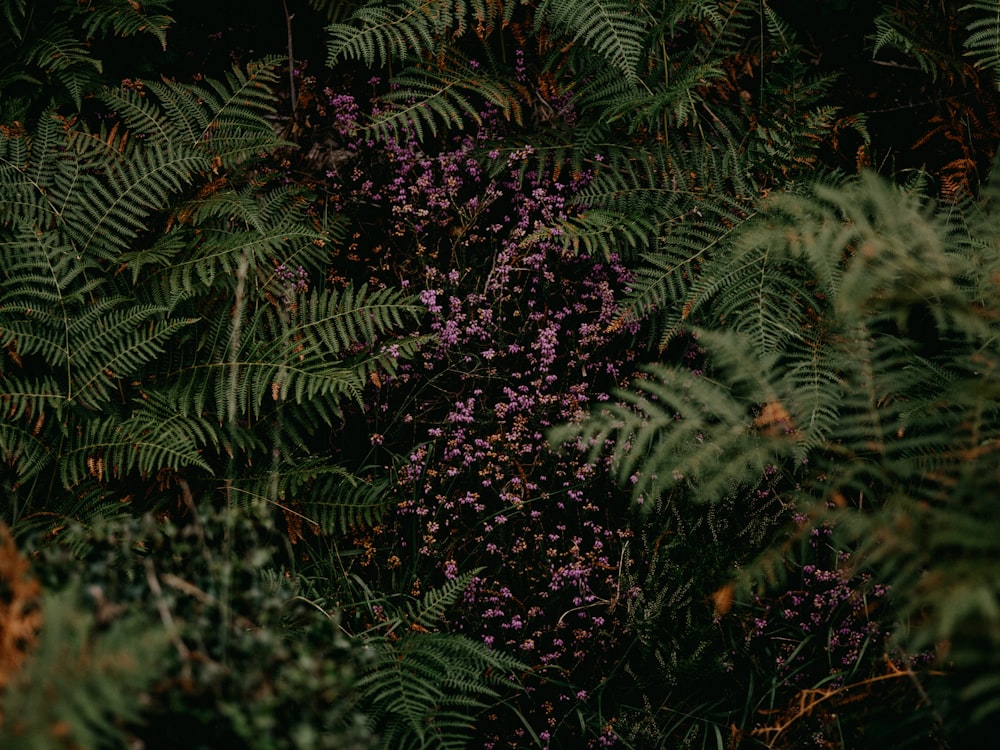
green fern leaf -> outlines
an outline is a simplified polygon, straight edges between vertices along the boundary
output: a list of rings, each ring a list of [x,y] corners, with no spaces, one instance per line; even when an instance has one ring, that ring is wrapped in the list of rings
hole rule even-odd
[[[582,3],[577,0],[545,0],[537,7],[536,24],[547,23],[570,36],[573,40],[586,46],[588,53],[599,55],[633,86],[641,86],[639,73],[647,32],[642,14],[636,12],[635,5],[625,0],[596,0],[592,2]]]
[[[960,8],[960,12],[971,12],[977,16],[966,25],[967,36],[963,43],[966,49],[965,55],[973,58],[977,67],[984,68],[993,72],[995,84],[1000,88],[1000,6],[989,0],[977,0]]]
[[[467,25],[467,9],[464,0],[445,0],[428,4],[422,0],[401,0],[388,7],[372,4],[358,8],[345,23],[332,23],[328,28],[329,37],[327,63],[332,66],[345,59],[356,59],[368,66],[385,65],[391,60],[405,60],[410,57],[421,57],[436,49],[447,35],[462,35]]]
[[[83,17],[83,27],[89,38],[110,33],[124,37],[147,33],[153,36],[160,42],[161,48],[165,50],[167,45],[166,32],[174,19],[165,13],[170,9],[170,3],[162,0],[145,0],[141,3],[124,0],[107,0],[103,3],[92,5]]]
[[[374,728],[381,730],[383,748],[461,748],[467,746],[474,728],[476,715],[499,698],[505,678],[527,669],[523,663],[461,635],[429,631],[471,582],[476,571],[470,571],[451,581],[442,588],[428,593],[421,604],[409,607],[402,616],[393,619],[388,634],[378,640],[379,662],[357,682]]]

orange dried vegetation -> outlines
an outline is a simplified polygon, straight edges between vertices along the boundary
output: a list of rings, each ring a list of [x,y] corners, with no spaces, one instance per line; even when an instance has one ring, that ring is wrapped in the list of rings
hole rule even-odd
[[[31,576],[29,563],[17,550],[8,528],[0,523],[0,692],[21,666],[37,637],[41,624],[41,609],[40,605],[41,587],[37,579]]]

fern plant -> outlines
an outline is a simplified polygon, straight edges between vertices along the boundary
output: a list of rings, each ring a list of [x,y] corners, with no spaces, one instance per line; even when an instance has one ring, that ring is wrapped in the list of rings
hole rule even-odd
[[[102,83],[103,62],[92,51],[92,41],[110,36],[151,35],[165,50],[167,30],[173,20],[168,14],[170,1],[157,0],[141,3],[124,0],[100,0],[83,5],[69,0],[13,0],[5,4],[0,16],[0,93],[4,120],[22,118],[33,105],[44,104],[52,95],[71,104],[79,111],[85,96]]]
[[[273,111],[274,59],[195,86],[150,82],[140,88],[99,93],[108,115],[97,128],[49,109],[33,130],[16,123],[5,126],[0,144],[0,245],[5,256],[0,291],[0,343],[5,351],[0,381],[6,407],[0,437],[6,466],[5,489],[12,496],[10,519],[52,529],[68,514],[80,519],[119,511],[128,500],[156,505],[166,497],[212,495],[217,483],[224,483],[231,497],[288,507],[288,493],[307,494],[305,476],[341,479],[344,488],[362,485],[330,461],[297,475],[291,471],[298,457],[314,450],[316,432],[328,429],[347,399],[357,401],[366,384],[388,374],[419,345],[420,338],[397,336],[416,323],[420,308],[397,290],[323,287],[327,243],[337,241],[337,225],[318,221],[304,192],[268,186],[257,157],[282,145],[266,117]]]
[[[621,403],[597,409],[585,422],[555,431],[556,441],[577,440],[596,456],[610,442],[617,474],[645,509],[669,507],[672,498],[690,497],[712,503],[750,497],[775,467],[789,477],[785,503],[809,523],[792,534],[829,523],[841,548],[853,550],[855,563],[891,585],[899,624],[894,643],[908,654],[946,640],[963,700],[948,718],[951,732],[966,723],[988,721],[996,709],[996,645],[999,634],[995,515],[990,508],[996,478],[992,468],[1000,414],[997,410],[995,276],[998,265],[994,187],[980,200],[942,208],[867,174],[855,182],[781,194],[739,232],[725,255],[705,266],[680,315],[700,320],[703,326],[691,329],[710,356],[712,377],[665,364],[650,365],[649,375],[619,394]],[[785,547],[781,543],[763,552],[757,562],[741,561],[743,585],[765,585],[784,576]]]
[[[967,3],[947,2],[934,8],[910,2],[884,7],[874,20],[875,32],[871,37],[875,57],[889,49],[902,53],[924,72],[935,78],[942,75],[952,77],[963,75],[961,69],[963,62],[935,39],[938,23],[953,24],[961,29],[962,45],[966,49],[965,56],[971,58],[976,66],[992,72],[995,80],[1000,66],[1000,24],[996,4],[988,0],[975,0]]]
[[[960,12],[970,12],[974,16],[966,25],[967,37],[963,43],[967,50],[966,54],[974,59],[976,65],[993,72],[995,84],[1000,88],[1000,11],[995,4],[984,0],[977,0],[960,8]]]
[[[358,684],[370,719],[380,731],[382,748],[466,748],[471,736],[477,714],[500,699],[505,683],[527,670],[527,664],[463,635],[437,630],[446,612],[458,599],[479,571],[471,570],[453,579],[440,588],[427,592],[420,604],[410,604],[391,616],[385,616],[379,628],[385,631],[370,642],[378,651],[378,657],[370,672],[359,679]]]

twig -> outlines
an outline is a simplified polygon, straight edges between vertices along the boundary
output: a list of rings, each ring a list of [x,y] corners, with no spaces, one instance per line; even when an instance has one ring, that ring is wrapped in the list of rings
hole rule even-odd
[[[191,583],[172,574],[164,574],[163,581],[166,585],[188,595],[209,606],[223,608],[222,604],[218,599]],[[233,623],[244,630],[257,630],[257,625],[247,618],[235,613],[229,612],[232,616]]]
[[[288,9],[287,0],[282,0],[286,23],[287,35],[288,58],[289,86],[291,109],[293,120],[296,114],[297,104],[297,98],[295,88],[295,63],[293,47],[292,21],[294,18],[294,13],[290,14]]]
[[[174,645],[181,659],[185,673],[190,669],[190,651],[180,637],[178,629],[165,599],[151,559],[147,557],[143,561],[149,586],[155,598],[157,609],[170,639]]]

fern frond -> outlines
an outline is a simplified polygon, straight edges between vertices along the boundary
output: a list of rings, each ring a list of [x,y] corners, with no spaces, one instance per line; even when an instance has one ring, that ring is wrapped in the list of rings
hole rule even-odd
[[[209,475],[212,470],[201,454],[203,446],[212,442],[208,428],[201,420],[174,414],[168,417],[163,410],[150,409],[141,404],[129,417],[123,420],[114,417],[101,420],[88,420],[80,432],[59,456],[61,481],[67,489],[75,488],[90,476],[100,482],[107,482],[136,473],[143,479],[148,479],[165,470],[199,469]]]
[[[412,298],[398,290],[390,288],[371,290],[364,284],[360,287],[347,286],[342,292],[320,292],[303,298],[298,306],[291,329],[293,339],[301,336],[307,352],[312,347],[321,348],[333,356],[341,356],[354,344],[361,342],[374,342],[377,338],[418,319],[423,310]]]
[[[166,50],[166,33],[173,20],[168,14],[171,4],[162,0],[145,0],[141,4],[127,0],[104,0],[104,2],[92,4],[83,16],[83,28],[89,37],[111,33],[124,37],[147,33],[155,37],[160,43],[162,49]]]
[[[3,7],[2,11],[4,20],[11,31],[11,35],[16,38],[20,39],[24,37],[26,31],[24,27],[27,14],[27,0],[12,0]]]
[[[577,200],[581,212],[560,226],[562,242],[569,247],[583,246],[592,252],[621,253],[627,248],[634,248],[633,254],[648,254],[653,257],[672,256],[676,261],[689,251],[698,254],[703,250],[702,239],[741,223],[749,206],[746,199],[729,197],[732,184],[752,190],[740,175],[742,160],[727,137],[725,149],[716,143],[714,149],[697,139],[687,140],[678,138],[670,144],[660,147],[618,149],[603,163],[597,165],[593,181],[581,191]],[[648,308],[640,300],[634,284],[625,304],[641,316]]]
[[[139,133],[173,135],[169,142],[195,150],[218,168],[234,168],[243,160],[282,145],[267,117],[275,111],[273,88],[278,79],[276,68],[280,58],[272,56],[246,66],[245,70],[235,66],[220,79],[208,79],[200,85],[147,81],[143,86],[156,95],[159,107],[154,107],[134,90],[107,90],[101,97],[113,110],[121,109],[129,126]]]
[[[887,7],[874,19],[875,33],[870,37],[873,43],[873,58],[878,56],[883,50],[897,50],[903,53],[919,67],[921,71],[929,75],[936,81],[942,70],[948,68],[948,62],[938,51],[935,44],[929,39],[922,37],[922,30],[910,27],[908,14],[897,8]],[[916,14],[912,14],[916,18],[920,17]]]
[[[264,199],[251,186],[240,190],[220,189],[200,199],[180,204],[174,211],[176,221],[170,231],[162,234],[147,247],[123,254],[120,259],[130,268],[135,279],[145,268],[156,303],[163,304],[187,295],[200,288],[212,288],[220,277],[232,279],[240,262],[247,262],[249,275],[277,298],[294,296],[293,285],[278,277],[277,268],[319,271],[328,256],[325,246],[331,237],[305,217],[306,203],[301,191],[277,188]]]
[[[778,463],[786,451],[795,451],[795,443],[781,442],[770,433],[780,433],[784,426],[762,421],[765,430],[756,430],[752,408],[772,403],[771,414],[783,413],[766,361],[760,364],[751,354],[746,342],[737,336],[703,333],[711,342],[721,361],[735,368],[742,364],[740,389],[735,389],[680,368],[649,365],[644,376],[634,380],[630,389],[616,392],[617,401],[597,408],[584,423],[552,429],[548,437],[555,445],[574,444],[588,451],[592,462],[603,452],[604,445],[614,445],[611,460],[620,484],[632,487],[633,499],[643,512],[649,512],[663,496],[681,486],[699,502],[717,502],[742,488],[755,485],[764,474],[765,466]]]
[[[213,411],[221,422],[225,417],[228,399],[235,398],[241,414],[257,417],[270,410],[275,401],[289,401],[308,406],[321,422],[333,419],[343,398],[358,400],[369,372],[377,366],[394,370],[394,358],[389,351],[365,354],[348,351],[358,346],[364,352],[378,339],[420,316],[421,308],[396,290],[386,289],[369,292],[365,286],[358,289],[349,287],[342,292],[314,292],[295,297],[294,309],[280,312],[268,306],[258,309],[241,324],[242,331],[235,360],[232,355],[231,320],[220,316],[203,335],[196,348],[178,351],[168,358],[165,368],[194,412]],[[402,343],[400,355],[419,346],[419,340]],[[235,392],[223,397],[230,387],[233,367],[237,371]]]
[[[892,586],[894,606],[911,628],[896,635],[910,652],[948,639],[952,663],[978,664],[1000,644],[1000,592],[995,585],[996,517],[993,507],[996,453],[1000,440],[1000,357],[994,275],[997,265],[996,208],[989,194],[974,211],[969,204],[940,209],[919,196],[867,174],[854,181],[780,194],[738,233],[727,253],[702,267],[704,297],[699,316],[718,330],[694,329],[716,381],[678,368],[654,366],[614,403],[601,406],[587,420],[552,432],[554,441],[574,442],[594,459],[609,446],[618,481],[633,483],[636,498],[666,514],[674,497],[714,500],[748,497],[769,468],[794,472],[794,485],[783,500],[809,521],[807,530],[825,523],[857,566],[868,568]],[[760,586],[782,574],[789,548],[775,545],[740,573],[742,584]],[[985,696],[991,688],[975,671],[955,672]],[[995,709],[985,700],[975,708],[989,722]],[[982,225],[983,238],[960,237],[963,231]],[[976,565],[991,567],[992,575],[973,572]]]
[[[77,189],[86,193],[90,199],[71,202],[61,217],[73,233],[80,246],[92,248],[96,254],[110,259],[131,245],[133,240],[146,226],[150,212],[166,204],[171,196],[179,193],[192,177],[208,167],[208,161],[200,154],[189,152],[175,152],[154,141],[126,163],[110,166],[101,179],[95,176],[81,180]]]
[[[102,65],[101,61],[91,56],[86,42],[74,33],[67,22],[55,19],[39,33],[36,43],[27,49],[23,59],[27,65],[36,67],[59,82],[64,86],[76,108],[80,110],[85,92],[99,88]]]
[[[627,117],[631,132],[650,130],[669,133],[670,129],[694,125],[705,98],[704,93],[712,81],[722,78],[724,73],[716,64],[690,65],[670,78],[669,84],[652,91],[640,91],[630,95],[616,92],[614,96],[604,99],[595,99],[586,103],[600,106],[607,111],[607,116],[611,122]]]
[[[209,83],[196,92],[176,85],[156,87],[164,107],[170,108],[171,118],[134,92],[109,93],[104,97],[111,106],[121,105],[128,120],[147,139],[131,139],[122,153],[105,148],[102,141],[70,130],[68,136],[51,114],[42,118],[36,138],[28,141],[19,133],[4,132],[6,170],[18,180],[2,188],[0,204],[10,207],[14,216],[38,228],[58,224],[77,247],[85,247],[98,256],[110,259],[127,248],[146,227],[151,213],[163,206],[189,186],[195,177],[233,164],[263,148],[274,147],[278,141],[264,115],[271,110],[269,83],[274,74],[266,66],[250,68],[246,74],[235,70],[224,83]]]
[[[298,508],[305,520],[317,526],[321,533],[346,535],[350,529],[370,528],[382,520],[395,503],[388,480],[365,480],[348,472],[340,466],[330,466],[328,462],[307,459],[296,461],[294,466],[281,471],[281,484],[287,487],[287,496],[299,500]]]
[[[13,424],[7,418],[0,422],[0,460],[9,468],[11,489],[16,490],[38,477],[51,466],[54,459],[51,447],[48,443],[49,434],[35,434],[32,425]],[[40,395],[33,391],[45,389],[24,389],[15,385],[9,389],[14,392],[11,397],[24,399],[35,408],[40,398],[48,398],[47,392]],[[8,381],[3,380],[5,393],[9,386]],[[28,390],[28,393],[16,394],[18,390]]]
[[[371,4],[360,7],[343,23],[333,23],[328,27],[327,64],[332,66],[346,59],[356,59],[370,67],[385,64],[392,60],[405,60],[411,57],[422,57],[438,48],[444,38],[450,35],[460,36],[466,28],[468,10],[464,0],[442,0],[438,2],[423,0],[399,0],[388,7]]]
[[[437,622],[443,618],[447,609],[453,605],[467,588],[473,579],[482,569],[478,568],[467,571],[439,588],[427,592],[419,606],[413,604],[407,608],[405,616],[411,628],[415,625],[425,629],[429,629],[436,626]]]
[[[94,406],[105,400],[119,378],[134,376],[144,364],[152,360],[164,351],[164,345],[177,331],[194,322],[186,319],[157,320],[163,309],[138,306],[130,306],[124,310],[124,300],[107,299],[97,303],[74,319],[66,331],[66,339],[72,343],[66,354],[67,369],[70,373],[70,398],[84,405]]]
[[[995,84],[1000,88],[1000,6],[989,0],[973,0],[975,1],[961,7],[958,11],[974,13],[975,17],[966,24],[967,38],[962,42],[966,50],[965,55],[973,58],[976,66],[992,71]]]
[[[493,105],[508,119],[521,120],[521,111],[517,97],[504,83],[460,64],[434,69],[411,67],[394,76],[394,89],[381,97],[388,106],[366,126],[366,131],[385,139],[399,138],[412,131],[418,140],[423,140],[426,131],[436,134],[441,124],[446,128],[462,128],[467,120],[481,125],[480,110],[483,100]]]
[[[381,729],[383,748],[465,748],[472,734],[477,714],[497,699],[508,678],[528,668],[518,660],[462,635],[431,631],[447,607],[455,602],[476,574],[468,571],[441,589],[429,592],[421,605],[411,607],[394,620],[390,628],[391,635],[377,641],[378,661],[357,683],[373,727]]]
[[[637,13],[635,4],[624,0],[594,0],[584,3],[579,0],[543,0],[536,12],[536,33],[538,24],[547,23],[576,42],[586,47],[588,54],[597,55],[609,64],[633,86],[641,86],[640,65],[645,49],[647,30],[643,14]]]
[[[354,12],[358,3],[357,0],[308,0],[310,6],[325,16],[328,22],[333,23],[342,23],[348,15]]]

